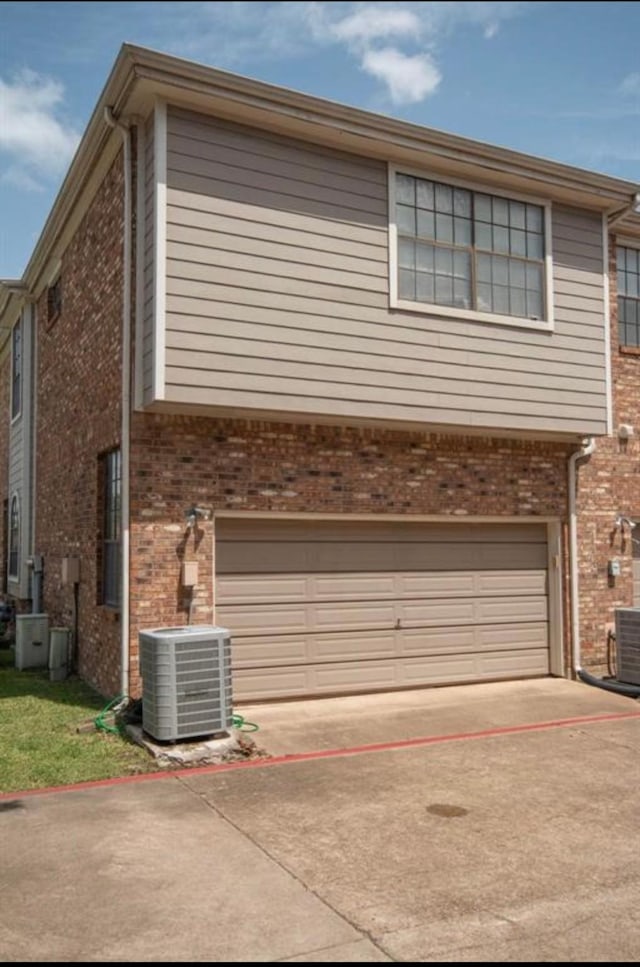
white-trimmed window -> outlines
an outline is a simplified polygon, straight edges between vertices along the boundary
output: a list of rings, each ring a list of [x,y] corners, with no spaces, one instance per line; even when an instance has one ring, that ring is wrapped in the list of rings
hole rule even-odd
[[[390,172],[391,272],[391,307],[549,329],[551,324],[549,232],[550,210],[544,203],[494,194],[467,186],[419,176],[391,168]]]
[[[640,347],[640,249],[618,245],[617,250],[617,282],[619,342],[620,346]]]
[[[11,349],[11,420],[17,419],[21,412],[22,392],[22,322],[20,321],[14,325],[12,332]]]
[[[102,459],[103,497],[102,574],[102,603],[109,607],[117,609],[121,603],[121,451],[117,449],[104,455]]]
[[[18,495],[14,494],[11,500],[9,512],[8,533],[8,574],[10,579],[16,580],[19,578],[20,556],[20,508]]]

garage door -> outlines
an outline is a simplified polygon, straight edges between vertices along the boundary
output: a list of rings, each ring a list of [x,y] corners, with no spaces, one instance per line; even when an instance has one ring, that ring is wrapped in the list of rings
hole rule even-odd
[[[356,692],[379,689],[545,675],[549,672],[546,528],[542,525],[432,525],[428,524],[219,519],[216,523],[216,622],[231,629],[235,700]]]

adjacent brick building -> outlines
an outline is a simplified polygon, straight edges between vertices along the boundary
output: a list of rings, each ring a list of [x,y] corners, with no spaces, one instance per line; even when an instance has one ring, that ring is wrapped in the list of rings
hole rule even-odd
[[[139,694],[138,632],[149,627],[223,623],[232,629],[238,697],[265,698],[572,672],[569,461],[586,437],[596,439],[595,453],[579,465],[577,505],[582,662],[599,673],[607,668],[607,635],[617,606],[633,603],[633,532],[615,518],[637,514],[638,441],[621,423],[640,430],[635,350],[619,345],[616,237],[633,252],[640,244],[633,185],[333,105],[125,46],[24,279],[2,282],[0,316],[14,334],[5,345],[2,382],[4,475],[1,479],[7,594],[27,609],[32,601],[34,557],[43,559],[43,607],[52,623],[73,629],[78,672],[105,695]],[[183,585],[185,562],[197,564],[196,585]],[[122,125],[105,122],[104,109],[116,105]],[[131,379],[123,383],[123,359],[130,355]],[[620,577],[608,576],[613,558],[620,560]],[[17,420],[12,416],[18,394],[25,403]]]

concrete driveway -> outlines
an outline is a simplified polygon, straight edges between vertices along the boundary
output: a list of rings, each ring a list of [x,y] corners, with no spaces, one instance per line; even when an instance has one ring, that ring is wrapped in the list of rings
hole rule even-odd
[[[157,778],[36,795],[3,797],[0,803],[0,958],[5,961],[398,961],[633,962],[640,958],[640,875],[636,869],[640,807],[640,707],[633,701],[574,682],[546,680],[257,707],[241,711],[261,724],[260,743],[278,759],[229,770],[191,770]]]

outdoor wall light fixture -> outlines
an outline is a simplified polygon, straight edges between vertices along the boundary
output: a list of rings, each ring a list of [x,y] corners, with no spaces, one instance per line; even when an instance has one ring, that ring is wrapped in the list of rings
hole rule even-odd
[[[211,512],[209,509],[194,505],[185,511],[185,515],[189,527],[194,528],[199,517],[204,520],[209,520],[211,516]]]

